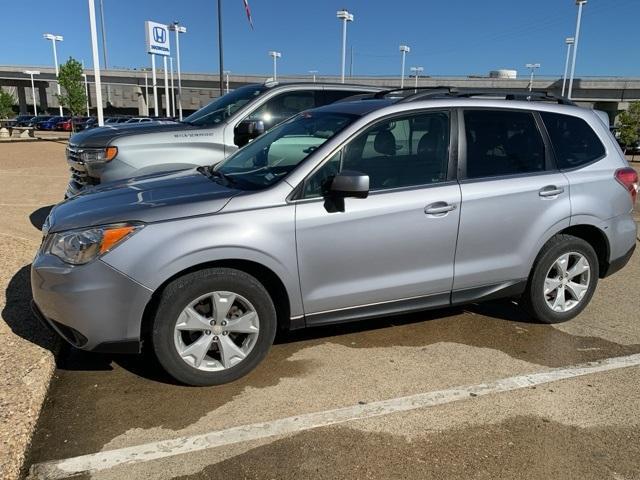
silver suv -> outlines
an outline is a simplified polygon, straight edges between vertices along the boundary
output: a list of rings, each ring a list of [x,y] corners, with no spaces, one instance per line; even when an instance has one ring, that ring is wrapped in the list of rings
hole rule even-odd
[[[70,167],[71,176],[65,199],[84,189],[102,183],[155,173],[171,171],[216,163],[274,125],[301,111],[331,103],[354,95],[382,90],[375,87],[325,83],[269,83],[244,86],[216,99],[180,122],[168,121],[154,121],[150,118],[131,118],[124,124],[111,124],[104,127],[81,132],[71,137],[67,150],[67,161]]]
[[[589,304],[598,280],[625,266],[636,244],[636,225],[631,215],[638,189],[638,175],[628,165],[608,127],[595,112],[544,96],[486,98],[462,92],[425,91],[412,95],[402,92],[335,104],[303,112],[270,130],[218,165],[148,177],[97,188],[55,206],[44,225],[44,239],[31,268],[35,312],[76,348],[95,351],[138,352],[144,340],[170,375],[187,384],[204,385],[226,383],[246,374],[265,357],[277,330],[364,319],[503,297],[515,298],[538,321],[552,323],[574,318]]]

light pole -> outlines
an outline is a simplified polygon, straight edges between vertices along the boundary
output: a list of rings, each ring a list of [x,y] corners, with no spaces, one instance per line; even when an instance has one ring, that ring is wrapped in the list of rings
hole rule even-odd
[[[171,99],[169,91],[169,74],[167,62],[167,58],[166,54],[163,58],[164,75],[165,101],[165,116],[170,118],[171,114]]]
[[[576,0],[576,5],[578,5],[578,10],[576,26],[576,30],[574,38],[574,42],[572,62],[568,91],[568,98],[571,99],[572,97],[572,93],[575,70],[579,38],[581,22],[582,10],[583,6],[587,3],[587,0]]]
[[[98,126],[103,126],[104,122],[102,100],[101,82],[100,71],[98,47],[95,8],[95,0],[88,0],[89,13],[91,37],[92,51],[92,56],[94,71],[94,78],[96,94],[96,102],[98,122]]]
[[[406,58],[406,54],[410,52],[410,47],[406,45],[400,45],[399,50],[401,52],[402,56],[402,62],[401,81],[400,88],[404,88],[405,65]]]
[[[145,105],[146,115],[148,118],[150,112],[149,105],[149,100],[148,79],[148,75],[147,71],[144,72],[145,82]]]
[[[420,66],[416,66],[418,67],[411,67],[410,70],[414,73],[415,77],[415,82],[414,93],[417,93],[418,83],[418,78],[420,74],[424,71],[424,68]]]
[[[224,71],[225,75],[225,93],[229,93],[229,76],[231,72],[232,71],[226,70]]]
[[[276,51],[269,51],[267,54],[273,58],[273,81],[277,81],[277,59],[281,57],[281,53]]]
[[[37,116],[37,109],[35,92],[34,79],[34,75],[39,75],[40,71],[27,70],[22,73],[29,75],[30,77],[32,90],[32,94],[34,111],[34,116]]]
[[[530,77],[529,88],[528,88],[530,92],[532,91],[533,87],[534,74],[536,69],[540,68],[541,64],[537,63],[533,64],[529,63],[531,64],[527,64],[524,66],[530,70]]]
[[[564,40],[567,46],[567,52],[564,71],[562,87],[562,91],[561,95],[564,96],[565,94],[565,90],[568,71],[569,62],[570,58],[572,45],[574,44],[574,38],[572,37],[568,37]]]
[[[88,80],[87,76],[85,72],[85,68],[84,59],[82,62],[82,72],[83,70],[82,76],[84,79],[85,89],[86,105],[87,117],[91,116],[90,115],[89,90],[88,92]]]
[[[340,10],[336,12],[337,18],[343,22],[342,35],[342,44],[341,67],[341,83],[345,83],[345,75],[346,53],[347,24],[347,22],[351,22],[354,21],[354,15],[350,13],[346,10]]]
[[[175,95],[174,78],[173,57],[170,57],[170,77],[171,99],[171,106],[172,104],[171,111],[171,115],[174,119],[176,114],[175,109]]]
[[[108,65],[107,42],[106,37],[106,32],[104,11],[103,0],[99,0],[100,15],[101,25],[102,41],[103,53],[104,66],[105,70],[109,68]],[[106,87],[107,106],[111,103],[110,86],[107,82]]]
[[[59,80],[58,78],[59,74],[59,70],[58,66],[57,55],[56,42],[63,41],[63,36],[51,34],[50,33],[46,33],[42,35],[44,39],[52,41],[54,60],[57,88],[58,98],[61,94]],[[59,106],[59,112],[60,116],[63,116],[63,109],[61,103]]]
[[[182,120],[183,118],[182,107],[181,98],[182,100],[181,79],[181,72],[180,53],[179,34],[187,31],[186,27],[180,25],[178,21],[174,21],[172,25],[170,25],[170,29],[175,32],[176,48],[177,73],[178,81],[178,103],[179,119]]]
[[[316,70],[309,70],[308,73],[310,73],[312,75],[313,83],[316,83],[316,74],[319,72]]]

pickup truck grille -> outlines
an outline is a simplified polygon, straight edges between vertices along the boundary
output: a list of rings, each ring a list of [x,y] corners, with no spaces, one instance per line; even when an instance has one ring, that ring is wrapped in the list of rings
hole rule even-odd
[[[96,185],[100,183],[98,178],[95,178],[88,175],[85,164],[80,158],[81,149],[76,145],[70,143],[66,148],[67,163],[69,164],[71,176],[70,184],[77,189],[90,185]]]

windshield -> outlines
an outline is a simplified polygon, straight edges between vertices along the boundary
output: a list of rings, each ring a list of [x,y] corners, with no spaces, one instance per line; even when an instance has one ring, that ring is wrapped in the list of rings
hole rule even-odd
[[[218,98],[199,110],[184,119],[185,123],[201,126],[217,124],[227,119],[244,106],[265,91],[267,87],[260,85],[248,85],[237,89]]]
[[[359,117],[351,114],[324,112],[303,112],[295,117],[278,125],[261,136],[215,167],[213,174],[223,177],[239,189],[258,190],[266,188],[276,183],[294,169],[315,150]]]

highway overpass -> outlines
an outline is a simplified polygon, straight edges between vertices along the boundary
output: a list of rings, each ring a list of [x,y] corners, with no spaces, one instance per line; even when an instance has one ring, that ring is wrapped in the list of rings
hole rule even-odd
[[[102,72],[102,92],[107,114],[129,114],[142,115],[146,114],[147,98],[145,86],[145,73],[147,73],[149,88],[150,115],[154,115],[151,82],[151,73],[140,70],[121,70],[111,69]],[[619,111],[628,108],[629,102],[640,101],[640,78],[606,77],[577,77],[574,82],[573,99],[580,104],[597,108],[608,112],[613,120]],[[23,70],[38,70],[42,73],[35,77],[36,98],[40,111],[48,110],[53,113],[57,111],[58,102],[56,97],[54,69],[50,67],[28,66],[0,66],[0,86],[13,92],[21,113],[33,112],[30,80]],[[218,74],[182,73],[183,95],[183,109],[185,113],[195,111],[220,94]],[[526,89],[529,82],[528,78],[508,79],[471,77],[419,77],[418,86],[446,86],[489,89]],[[385,77],[360,76],[347,79],[349,83],[394,87],[399,87],[399,77]],[[534,81],[534,89],[543,90],[560,95],[563,79],[540,77]],[[234,75],[229,75],[229,88],[233,89],[246,84],[263,82],[269,77],[262,75]],[[159,105],[165,105],[164,72],[158,71],[157,83]],[[95,88],[92,70],[87,69],[91,107],[95,106]],[[312,81],[309,76],[281,76],[278,81]],[[317,76],[317,81],[338,82],[338,76]],[[405,86],[413,86],[415,79],[405,80]],[[174,85],[177,92],[177,75]],[[164,110],[158,115],[164,115]]]

